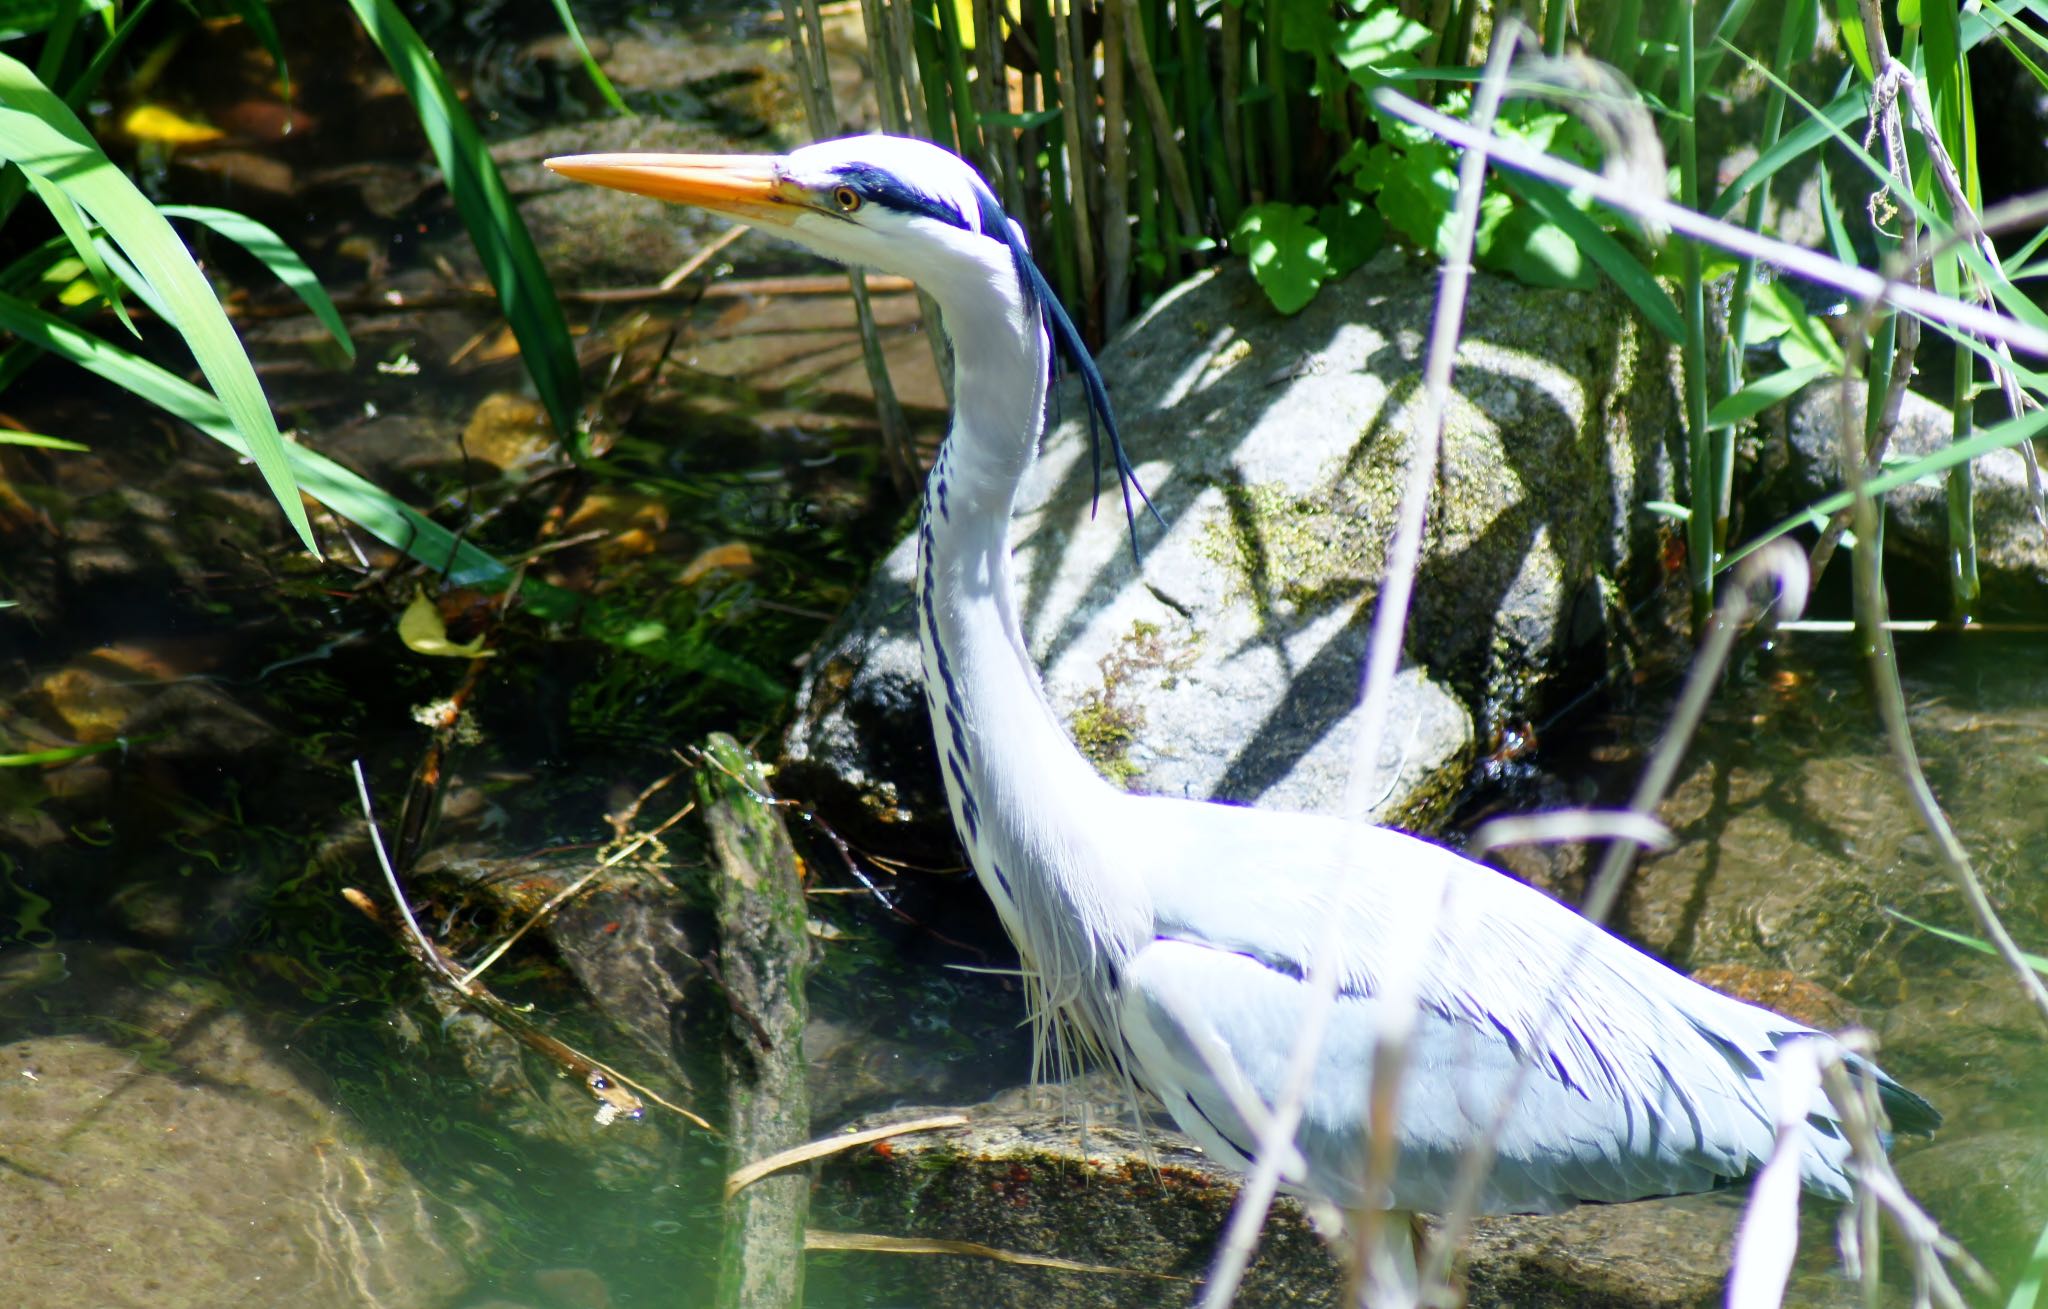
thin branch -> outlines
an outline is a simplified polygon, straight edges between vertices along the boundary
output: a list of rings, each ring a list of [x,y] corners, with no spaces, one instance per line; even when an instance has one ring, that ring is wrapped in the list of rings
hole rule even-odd
[[[420,927],[401,888],[379,832],[361,761],[351,760],[351,767],[362,809],[377,862],[411,939],[418,951],[428,958],[434,958],[439,952]],[[466,995],[471,993],[470,988],[450,977],[451,984]]]

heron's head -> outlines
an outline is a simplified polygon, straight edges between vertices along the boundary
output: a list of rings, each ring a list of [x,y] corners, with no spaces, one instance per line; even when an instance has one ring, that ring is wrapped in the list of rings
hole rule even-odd
[[[1041,286],[1022,237],[979,174],[959,157],[929,142],[908,138],[872,135],[824,141],[781,156],[730,155],[596,154],[547,159],[546,167],[574,179],[726,214],[837,261],[904,276],[927,288],[947,308],[987,301],[994,291],[1011,292],[1022,308],[1036,309]]]
[[[547,168],[573,179],[724,214],[795,242],[830,259],[907,277],[933,295],[957,329],[960,316],[999,313],[1020,327],[1042,326],[1081,374],[1093,433],[1098,416],[1109,435],[1114,464],[1124,485],[1127,518],[1135,476],[1117,433],[1102,378],[1076,329],[1032,260],[1024,236],[973,166],[941,147],[913,138],[871,135],[823,141],[783,155],[590,154],[547,159]]]

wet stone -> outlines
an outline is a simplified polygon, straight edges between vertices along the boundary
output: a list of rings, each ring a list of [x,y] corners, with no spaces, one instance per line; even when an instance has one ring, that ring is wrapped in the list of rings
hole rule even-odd
[[[1886,909],[1941,923],[1961,923],[1953,885],[1926,838],[1860,700],[1820,696],[1788,704],[1774,719],[1777,741],[1770,752],[1756,750],[1749,734],[1724,727],[1697,745],[1660,814],[1676,839],[1671,848],[1645,857],[1631,878],[1618,921],[1624,934],[1682,969],[1723,963],[1787,971],[1865,1004],[1891,1005],[1903,991],[1895,952],[1873,948],[1900,927]],[[2032,827],[2033,806],[2017,776],[2008,775],[2012,758],[1983,721],[1940,728],[1933,710],[1914,712],[1915,728],[1937,788],[1958,798],[1954,819],[1963,832],[1988,821]],[[2020,906],[2041,905],[2040,883],[2009,858],[1992,858],[1979,871],[1994,895]],[[2020,726],[2038,734],[2040,715],[2027,711]],[[1967,770],[1945,787],[1943,775],[1956,767]]]
[[[2048,612],[2048,533],[2036,519],[2023,458],[2015,448],[1987,453],[1973,461],[1973,507],[1982,603],[1978,616],[2003,613],[2038,619]],[[1766,461],[1783,465],[1777,477],[1753,479],[1758,527],[1843,488],[1839,456],[1840,388],[1816,384],[1791,401],[1776,439],[1784,442]],[[1932,583],[1896,591],[1947,596],[1948,505],[1946,480],[1934,477],[1895,488],[1886,495],[1885,559],[1889,570],[1904,568]],[[1909,391],[1886,458],[1914,458],[1936,452],[1953,442],[1954,420],[1950,409]],[[1848,568],[1846,551],[1834,566]]]
[[[1771,1010],[1823,1031],[1837,1031],[1856,1024],[1856,1008],[1837,994],[1787,970],[1761,968],[1737,964],[1721,964],[1702,967],[1691,974],[1693,980],[1712,989]]]
[[[1936,1142],[1899,1163],[1900,1178],[1945,1229],[1958,1236],[2003,1286],[2010,1286],[2024,1266],[2042,1229],[2043,1214],[2048,1214],[2048,1133],[2037,1126]]]

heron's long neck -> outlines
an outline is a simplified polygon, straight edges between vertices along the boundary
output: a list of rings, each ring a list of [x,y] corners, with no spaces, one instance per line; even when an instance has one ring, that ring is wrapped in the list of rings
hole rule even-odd
[[[1013,591],[1007,528],[1018,485],[1033,457],[1044,419],[1048,365],[1048,341],[1034,313],[1000,313],[978,306],[963,319],[947,312],[956,358],[954,424],[927,482],[919,545],[918,610],[927,694],[954,819],[979,875],[1025,953],[1053,946],[1029,941],[1016,904],[1018,895],[1060,894],[1053,875],[1068,862],[1060,856],[1086,837],[1069,829],[1093,812],[1089,802],[1108,788],[1070,741],[1043,691],[1023,635]]]

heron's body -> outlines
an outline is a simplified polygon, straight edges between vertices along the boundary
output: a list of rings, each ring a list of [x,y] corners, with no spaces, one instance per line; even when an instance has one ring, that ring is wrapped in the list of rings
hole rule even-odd
[[[823,143],[772,161],[594,155],[555,163],[571,175],[781,224],[790,238],[834,257],[911,276],[938,300],[955,348],[955,423],[926,485],[916,597],[929,708],[952,813],[974,868],[1017,946],[1041,1006],[1158,1099],[1181,1127],[1221,1160],[1245,1168],[1257,1137],[1243,1110],[1277,1103],[1318,985],[1334,972],[1338,990],[1286,1176],[1290,1185],[1348,1208],[1362,1205],[1371,1070],[1388,1033],[1406,1030],[1408,1058],[1393,1131],[1399,1150],[1391,1207],[1427,1211],[1445,1208],[1458,1159],[1502,1117],[1484,1210],[1528,1212],[1708,1189],[1754,1170],[1773,1148],[1776,1050],[1819,1033],[1694,984],[1526,886],[1405,833],[1338,819],[1119,793],[1074,748],[1041,689],[1014,603],[1007,532],[1014,496],[1042,433],[1053,332],[1080,348],[987,187],[962,163],[924,143],[873,137]],[[1844,1195],[1847,1148],[1818,1096],[1807,1126],[1802,1176],[1813,1191]],[[1939,1120],[1928,1105],[1871,1069],[1900,1128],[1923,1131]],[[1108,419],[1098,378],[1086,368],[1090,400]]]

